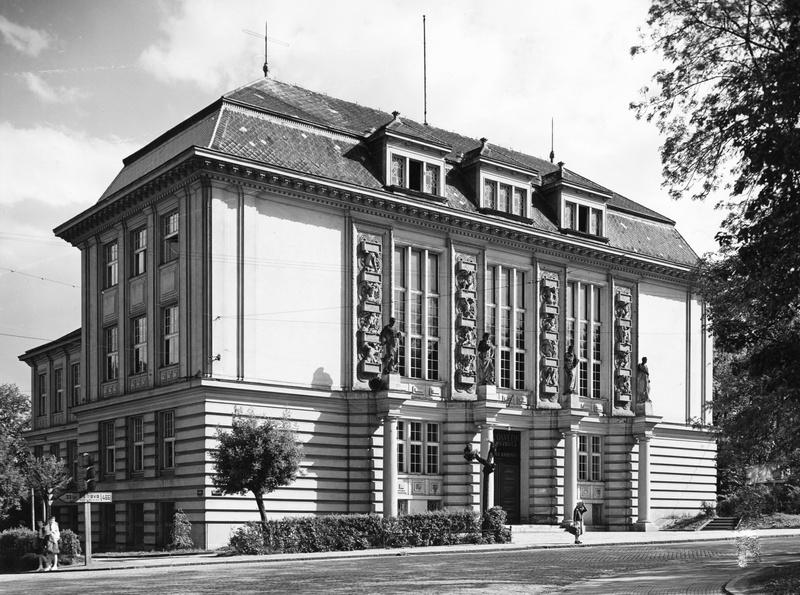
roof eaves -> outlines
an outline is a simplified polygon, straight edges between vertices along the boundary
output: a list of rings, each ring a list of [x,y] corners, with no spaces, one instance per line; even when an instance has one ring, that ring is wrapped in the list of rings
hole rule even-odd
[[[18,356],[18,360],[25,362],[41,354],[63,345],[66,345],[81,341],[82,335],[82,329],[78,328],[60,337],[28,350]]]

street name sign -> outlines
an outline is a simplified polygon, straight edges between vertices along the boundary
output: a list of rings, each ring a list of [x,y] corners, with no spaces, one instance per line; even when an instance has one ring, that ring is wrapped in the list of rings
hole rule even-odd
[[[71,504],[77,503],[80,497],[80,494],[76,492],[67,492],[60,495],[56,500],[56,501],[64,503]]]
[[[108,503],[112,502],[112,492],[87,492],[77,500],[77,503]]]

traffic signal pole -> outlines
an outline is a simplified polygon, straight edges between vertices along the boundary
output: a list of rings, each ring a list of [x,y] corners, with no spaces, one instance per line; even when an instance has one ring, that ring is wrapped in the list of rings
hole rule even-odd
[[[84,512],[85,544],[85,565],[88,566],[92,560],[92,538],[91,515],[91,503],[88,501],[84,501]]]

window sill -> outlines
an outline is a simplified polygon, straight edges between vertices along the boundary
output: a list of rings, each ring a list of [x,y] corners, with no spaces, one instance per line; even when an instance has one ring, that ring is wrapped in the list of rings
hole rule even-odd
[[[388,185],[384,187],[389,192],[406,194],[414,197],[432,200],[442,203],[446,203],[446,197],[422,191],[415,190],[401,186],[393,185]]]
[[[503,217],[511,220],[526,224],[532,224],[532,219],[524,216],[511,213],[494,209],[483,207],[478,207],[478,212],[487,215],[491,215]]]
[[[604,243],[609,243],[609,238],[604,236],[600,236],[576,230],[569,228],[559,228],[559,231],[564,234],[592,240]]]

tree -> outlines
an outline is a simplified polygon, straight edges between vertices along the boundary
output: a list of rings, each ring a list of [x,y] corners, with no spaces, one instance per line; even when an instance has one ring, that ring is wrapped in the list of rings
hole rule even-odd
[[[2,384],[0,388],[0,521],[6,519],[10,511],[19,507],[20,502],[27,494],[27,484],[24,470],[22,466],[27,452],[22,434],[28,427],[30,422],[30,398],[21,393],[15,384]]]
[[[264,494],[270,493],[279,487],[290,484],[296,478],[299,468],[302,451],[289,421],[286,417],[279,420],[265,419],[260,423],[252,413],[244,416],[235,411],[232,423],[232,428],[230,432],[217,429],[218,448],[212,455],[215,467],[214,485],[226,494],[243,494],[249,491],[254,494],[262,522],[266,522],[266,515],[263,499]]]
[[[723,186],[729,191],[728,214],[717,237],[721,254],[702,263],[697,283],[707,302],[716,347],[729,355],[725,379],[730,383],[715,394],[715,423],[722,439],[737,449],[736,463],[771,463],[796,468],[800,446],[800,284],[800,250],[795,249],[800,225],[800,4],[797,0],[653,0],[648,17],[649,44],[632,48],[632,54],[648,51],[661,53],[668,65],[654,74],[655,88],[645,89],[642,102],[632,105],[638,116],[655,122],[664,138],[661,150],[664,182],[673,197],[705,198]]]
[[[194,545],[191,535],[191,524],[187,516],[183,510],[180,508],[174,512],[170,534],[170,541],[168,545],[168,549],[192,549]]]
[[[67,490],[70,483],[73,479],[64,461],[52,455],[46,455],[42,457],[30,457],[25,466],[27,473],[28,484],[42,500],[45,504],[45,518],[49,515],[53,500],[57,498]]]

